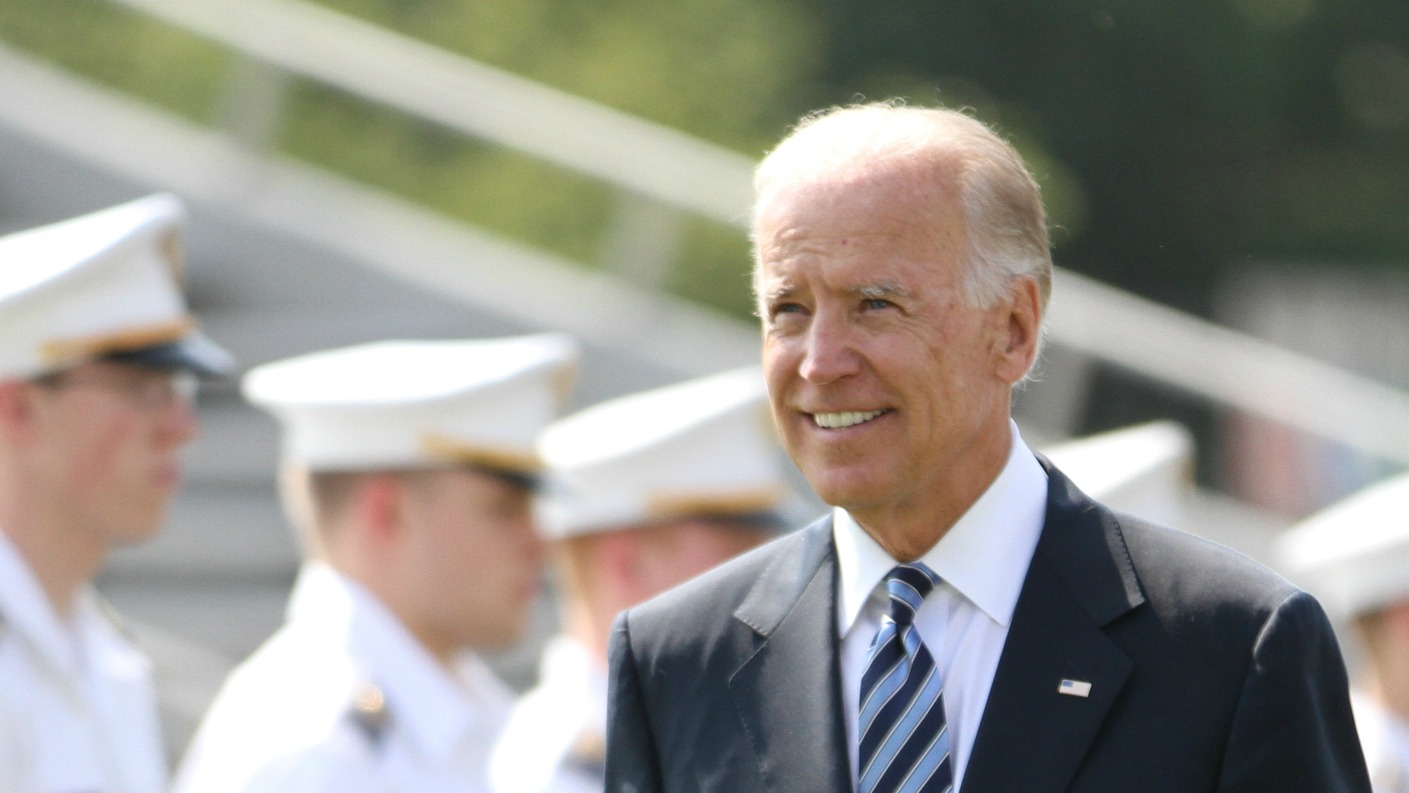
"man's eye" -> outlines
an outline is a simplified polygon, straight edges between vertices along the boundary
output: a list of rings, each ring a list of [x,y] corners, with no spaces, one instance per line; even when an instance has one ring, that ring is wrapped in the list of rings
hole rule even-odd
[[[770,316],[776,316],[784,314],[799,313],[803,312],[803,308],[800,304],[794,303],[781,303],[770,307],[769,312]]]
[[[862,302],[862,307],[867,310],[875,310],[887,308],[894,305],[891,301],[880,298],[867,298]]]

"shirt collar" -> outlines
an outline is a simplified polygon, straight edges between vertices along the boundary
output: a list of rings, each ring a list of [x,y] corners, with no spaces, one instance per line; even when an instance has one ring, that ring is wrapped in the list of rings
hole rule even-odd
[[[607,725],[608,679],[606,671],[582,643],[566,635],[556,635],[546,642],[541,655],[538,686],[555,702],[555,706],[565,719],[571,718],[580,721],[582,728],[589,729],[600,735],[605,735]]]
[[[87,638],[92,631],[96,609],[90,589],[85,586],[76,596],[74,620],[67,624],[59,617],[33,570],[7,535],[0,530],[0,619],[9,629],[25,635],[39,654],[68,677],[78,674],[82,662],[78,640]]]
[[[919,559],[936,572],[942,580],[999,624],[1008,627],[1045,518],[1047,494],[1047,475],[1021,437],[1016,424],[1010,421],[1012,442],[1008,459],[999,475],[942,538]],[[838,617],[838,635],[845,636],[858,619],[869,598],[889,570],[898,564],[843,508],[833,510],[833,533],[838,559],[840,581]]]
[[[314,562],[304,566],[289,603],[288,618],[334,634],[328,638],[339,642],[368,679],[382,689],[393,721],[426,756],[442,762],[450,758],[464,741],[476,739],[472,735],[504,718],[510,700],[507,690],[480,659],[470,652],[456,659],[453,673],[440,664],[377,598],[359,584],[326,565]]]

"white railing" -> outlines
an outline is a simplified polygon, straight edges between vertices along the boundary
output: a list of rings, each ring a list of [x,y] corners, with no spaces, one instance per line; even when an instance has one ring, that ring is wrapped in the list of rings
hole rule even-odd
[[[726,224],[743,225],[749,200],[752,162],[745,156],[480,63],[313,4],[296,0],[113,0],[296,75],[310,78],[409,114],[592,176]]]
[[[752,160],[744,156],[470,60],[300,0],[111,0],[205,37],[289,74],[317,80],[401,111],[595,177],[614,186],[735,227],[745,227]],[[1400,464],[1409,465],[1409,393],[1067,272],[1058,275],[1049,336],[1055,343],[1211,400],[1270,418]]]
[[[1409,393],[1267,342],[1100,283],[1068,270],[1057,274],[1049,332],[1054,341],[1123,368],[1217,402],[1278,421],[1402,465],[1409,463]]]

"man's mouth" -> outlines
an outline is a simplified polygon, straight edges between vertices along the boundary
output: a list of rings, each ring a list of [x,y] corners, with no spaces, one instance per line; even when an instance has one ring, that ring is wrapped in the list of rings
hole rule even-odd
[[[811,414],[816,425],[825,429],[843,429],[868,422],[882,415],[886,410],[876,410],[872,411],[855,411],[820,413]]]

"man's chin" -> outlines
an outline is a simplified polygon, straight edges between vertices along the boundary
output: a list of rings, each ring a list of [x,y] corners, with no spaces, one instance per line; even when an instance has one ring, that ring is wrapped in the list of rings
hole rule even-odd
[[[163,530],[168,516],[168,504],[166,499],[162,499],[159,505],[154,505],[128,517],[125,521],[109,524],[104,536],[111,548],[124,548],[142,545],[153,538]]]
[[[161,532],[162,528],[161,521],[154,526],[126,529],[122,530],[115,534],[109,536],[109,546],[115,549],[133,548],[143,545],[151,540]]]
[[[869,505],[875,505],[880,499],[879,488],[873,483],[845,476],[806,477],[819,498],[828,505],[845,509],[852,512],[865,509]]]
[[[491,632],[486,632],[476,636],[467,638],[463,646],[464,651],[493,655],[505,653],[515,648],[527,635],[526,629],[520,625]]]

